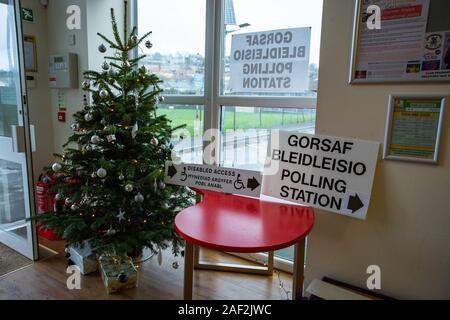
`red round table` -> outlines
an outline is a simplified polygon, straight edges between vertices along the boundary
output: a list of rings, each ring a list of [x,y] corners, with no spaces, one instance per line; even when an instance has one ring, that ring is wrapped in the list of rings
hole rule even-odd
[[[227,271],[247,272],[265,274],[273,274],[273,251],[295,245],[293,282],[292,299],[302,298],[304,271],[304,260],[305,238],[312,228],[314,223],[314,213],[312,208],[288,203],[280,200],[263,196],[259,199],[195,189],[203,198],[201,202],[180,212],[176,217],[174,223],[176,232],[186,240],[184,280],[184,299],[192,299],[193,275],[194,268]],[[229,252],[248,253],[269,252],[269,267],[239,267],[228,265],[210,265],[198,262],[198,246]]]

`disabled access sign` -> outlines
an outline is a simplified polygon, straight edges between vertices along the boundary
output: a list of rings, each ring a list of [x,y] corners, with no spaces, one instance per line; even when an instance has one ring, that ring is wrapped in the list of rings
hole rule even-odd
[[[242,195],[246,196],[260,198],[262,178],[261,172],[256,171],[244,170],[207,165],[191,164],[176,164],[170,161],[166,161],[165,166],[165,182],[171,184],[185,186],[225,193]]]

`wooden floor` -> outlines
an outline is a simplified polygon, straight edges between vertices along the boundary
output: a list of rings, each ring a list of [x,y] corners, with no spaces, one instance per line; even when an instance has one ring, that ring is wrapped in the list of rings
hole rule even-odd
[[[163,259],[161,267],[155,257],[139,265],[139,277],[138,288],[126,290],[122,292],[108,295],[105,290],[98,272],[82,277],[81,290],[68,290],[66,284],[68,274],[65,273],[67,263],[63,253],[64,243],[60,242],[51,242],[40,241],[45,245],[59,252],[58,255],[36,262],[31,266],[0,278],[0,299],[89,299],[182,299],[183,287],[183,257],[174,258],[169,252],[163,252]],[[278,278],[275,273],[272,277],[264,276],[199,270],[194,273],[194,299],[241,299],[274,300],[286,299],[286,294],[280,291]],[[246,261],[227,254],[202,249],[202,259],[217,262],[247,263]],[[292,277],[285,273],[281,273],[280,277],[286,289],[291,290]],[[173,261],[178,261],[179,265],[177,269],[172,268]]]

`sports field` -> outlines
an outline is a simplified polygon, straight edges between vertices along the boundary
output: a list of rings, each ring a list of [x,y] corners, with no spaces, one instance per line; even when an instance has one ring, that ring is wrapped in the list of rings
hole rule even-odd
[[[242,112],[242,108],[235,111],[233,107],[225,107],[225,111],[222,112],[223,129],[228,130],[251,129],[280,127],[285,125],[305,123],[315,121],[315,110],[307,109],[291,109],[283,112],[278,109],[256,108],[254,112]],[[160,108],[158,110],[158,114],[166,114],[171,121],[174,127],[179,125],[186,124],[186,129],[190,132],[191,136],[200,135],[201,130],[203,123],[203,111],[201,110],[176,108],[178,109]]]

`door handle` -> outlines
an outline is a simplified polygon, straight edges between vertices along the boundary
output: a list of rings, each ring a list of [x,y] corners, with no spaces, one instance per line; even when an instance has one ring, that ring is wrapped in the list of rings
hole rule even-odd
[[[23,126],[13,125],[11,126],[12,132],[12,142],[13,152],[18,153],[25,153],[26,151],[25,136],[25,129]],[[30,135],[31,151],[34,152],[36,151],[35,127],[34,125],[30,125]]]
[[[31,150],[32,152],[36,152],[36,144],[35,131],[35,127],[34,125],[30,125],[30,136]]]

